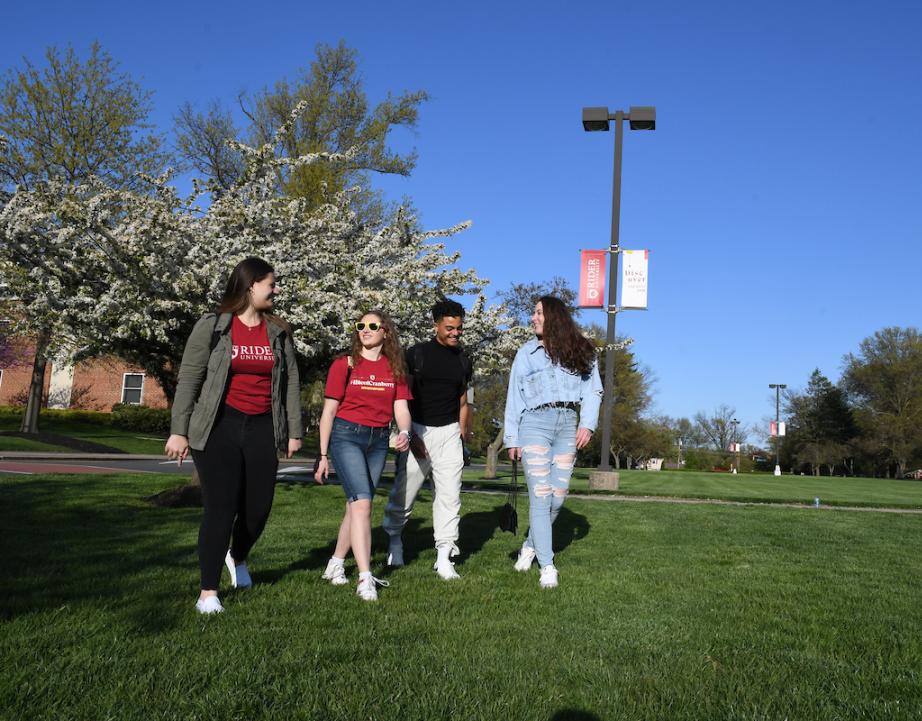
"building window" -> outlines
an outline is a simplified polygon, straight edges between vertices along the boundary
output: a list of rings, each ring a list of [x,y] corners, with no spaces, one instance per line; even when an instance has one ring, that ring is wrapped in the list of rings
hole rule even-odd
[[[127,373],[123,375],[123,382],[121,402],[125,404],[138,405],[142,404],[144,374]]]

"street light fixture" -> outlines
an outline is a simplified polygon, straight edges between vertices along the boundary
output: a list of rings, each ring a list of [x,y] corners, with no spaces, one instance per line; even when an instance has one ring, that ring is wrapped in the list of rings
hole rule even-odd
[[[730,421],[734,428],[732,444],[736,453],[736,466],[734,472],[738,473],[740,469],[740,448],[738,431],[739,419],[734,418]]]
[[[623,122],[626,118],[632,130],[655,130],[656,110],[654,106],[631,106],[628,113],[619,110],[612,114],[607,107],[583,107],[582,112],[583,129],[588,132],[610,130],[610,120],[615,120],[615,136],[610,253],[609,273],[608,316],[606,339],[606,367],[605,371],[600,472],[610,472],[611,421],[614,389],[614,365],[615,319],[617,311],[617,281],[618,255],[620,251],[620,212]]]
[[[776,390],[776,410],[775,425],[776,433],[775,437],[776,463],[774,471],[775,476],[781,476],[780,461],[780,445],[781,441],[780,424],[780,394],[781,390],[786,388],[786,384],[777,384],[771,383],[768,388]]]

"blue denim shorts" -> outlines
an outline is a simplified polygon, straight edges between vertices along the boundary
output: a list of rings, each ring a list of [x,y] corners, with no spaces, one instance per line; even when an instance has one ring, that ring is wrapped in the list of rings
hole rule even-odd
[[[329,447],[330,456],[337,476],[349,502],[362,499],[372,499],[384,467],[388,451],[389,427],[368,427],[338,417],[334,419]]]

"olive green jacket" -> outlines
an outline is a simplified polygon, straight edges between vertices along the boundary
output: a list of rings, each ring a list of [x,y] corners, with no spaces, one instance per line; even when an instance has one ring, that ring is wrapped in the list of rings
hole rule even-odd
[[[182,358],[172,410],[171,433],[186,436],[192,449],[204,450],[217,414],[225,399],[232,351],[230,328],[232,316],[226,312],[216,319],[216,313],[207,313],[197,322],[188,339]],[[273,321],[267,321],[268,339],[274,355],[274,363],[272,373],[272,413],[276,444],[281,451],[287,449],[288,438],[300,439],[303,434],[301,416],[299,375],[292,340],[288,332]],[[214,331],[220,334],[214,349],[209,351]]]

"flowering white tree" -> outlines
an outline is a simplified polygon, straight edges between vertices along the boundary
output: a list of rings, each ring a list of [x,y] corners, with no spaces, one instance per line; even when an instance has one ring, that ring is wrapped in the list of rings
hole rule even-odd
[[[40,191],[18,191],[0,214],[0,272],[9,273],[13,296],[33,292],[22,326],[27,327],[41,314],[54,323],[55,349],[79,355],[115,354],[143,366],[172,397],[178,365],[188,332],[201,314],[215,306],[231,267],[249,255],[261,256],[275,266],[282,288],[276,311],[294,326],[296,347],[311,372],[324,370],[333,354],[347,346],[352,319],[369,308],[380,307],[392,315],[406,345],[431,334],[430,306],[442,296],[478,295],[468,316],[465,340],[476,358],[478,373],[488,372],[507,361],[519,339],[503,330],[508,324],[501,307],[487,305],[482,293],[487,282],[471,270],[458,269],[459,253],[448,253],[440,239],[465,229],[467,222],[446,230],[421,232],[408,208],[399,208],[380,230],[361,224],[347,190],[330,194],[323,205],[310,207],[305,199],[279,195],[275,171],[323,163],[349,162],[349,154],[318,153],[296,158],[276,158],[277,138],[261,147],[236,146],[247,162],[243,178],[204,210],[198,206],[199,190],[182,199],[166,177],[149,178],[151,193],[112,188],[94,179],[75,187],[60,185]],[[29,244],[37,228],[47,227],[54,273],[39,269],[28,278],[15,272],[23,263],[4,262],[12,250],[42,254]],[[304,104],[298,106],[276,135],[289,132]]]

